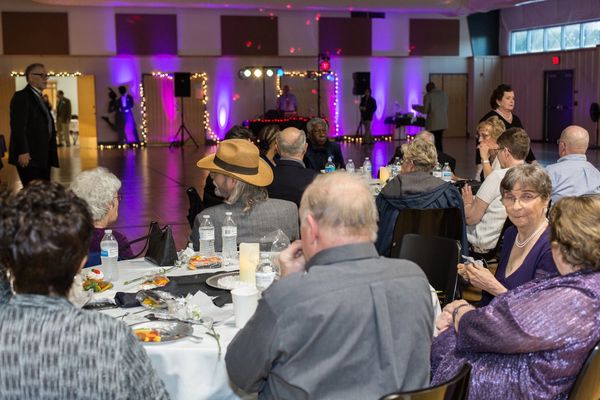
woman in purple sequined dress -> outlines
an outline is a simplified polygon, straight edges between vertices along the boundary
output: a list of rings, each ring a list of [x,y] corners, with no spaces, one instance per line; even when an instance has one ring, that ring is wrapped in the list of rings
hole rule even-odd
[[[432,348],[432,385],[438,384],[452,378],[466,362],[473,365],[468,399],[566,399],[584,361],[591,349],[600,339],[600,238],[600,195],[562,198],[551,211],[551,251],[560,275],[536,279],[493,299],[489,305],[476,309],[461,299],[447,305],[437,322],[437,327],[443,331],[434,341]]]
[[[551,194],[551,182],[548,174],[544,169],[538,166],[527,164],[521,164],[510,169],[500,183],[501,200],[506,210],[508,217],[513,224],[505,233],[498,267],[494,276],[486,267],[473,264],[458,264],[458,273],[473,286],[483,291],[480,306],[487,305],[494,297],[539,277],[558,274],[551,252],[549,237],[551,232],[546,218],[547,208]]]

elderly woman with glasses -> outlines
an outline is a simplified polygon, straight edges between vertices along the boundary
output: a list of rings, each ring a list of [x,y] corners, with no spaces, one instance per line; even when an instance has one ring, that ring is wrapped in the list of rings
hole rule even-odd
[[[446,306],[436,326],[443,331],[434,341],[432,347],[432,384],[436,385],[455,375],[466,362],[472,365],[468,399],[566,399],[589,352],[600,339],[600,226],[600,195],[565,197],[554,206],[550,214],[550,235],[545,238],[559,273],[531,281],[494,299],[489,305],[476,309],[462,300],[455,301]],[[519,203],[519,199],[535,201],[540,199],[512,193],[509,202]]]
[[[495,169],[501,168],[499,161],[496,157],[498,149],[497,139],[506,129],[504,124],[497,116],[493,116],[488,119],[478,124],[477,129],[478,136],[476,158],[477,170],[475,177],[476,180],[482,181]]]
[[[101,265],[100,252],[100,243],[105,233],[105,229],[117,220],[118,216],[118,209],[121,196],[118,192],[121,187],[121,181],[113,174],[103,167],[98,167],[93,169],[84,171],[77,175],[69,188],[79,197],[85,200],[88,205],[94,221],[94,230],[89,245],[88,261],[86,266]],[[134,256],[127,237],[121,233],[114,230],[112,232],[119,245],[119,260],[124,260],[134,258]]]
[[[495,276],[486,268],[475,263],[458,264],[458,273],[473,286],[483,290],[481,305],[487,305],[493,298],[519,286],[537,277],[558,273],[555,263],[552,257],[549,239],[550,229],[546,217],[547,209],[551,194],[551,182],[547,173],[543,168],[528,164],[522,164],[512,168],[507,172],[500,185],[501,201],[512,224],[505,232],[499,263]]]

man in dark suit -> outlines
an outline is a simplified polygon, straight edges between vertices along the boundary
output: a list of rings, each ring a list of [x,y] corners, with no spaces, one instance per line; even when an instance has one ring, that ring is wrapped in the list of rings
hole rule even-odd
[[[44,64],[35,63],[30,65],[26,69],[25,74],[28,85],[23,89],[15,93],[10,104],[10,119],[11,133],[9,151],[9,163],[16,166],[19,177],[24,187],[32,180],[50,180],[51,167],[59,168],[56,138],[56,132],[53,119],[42,99],[42,91],[46,88],[48,77]]]
[[[273,171],[274,175],[273,181],[268,188],[269,197],[291,201],[295,203],[299,206],[302,195],[305,189],[313,180],[319,174],[316,171],[306,168],[303,159],[307,146],[305,133],[297,128],[290,127],[285,129],[277,134],[276,142],[277,150],[281,157]]]
[[[319,172],[324,169],[327,162],[330,156],[337,169],[345,168],[345,164],[339,143],[328,140],[328,134],[329,128],[327,122],[320,118],[313,118],[307,122],[307,127],[308,147],[304,158],[304,162],[307,167]]]

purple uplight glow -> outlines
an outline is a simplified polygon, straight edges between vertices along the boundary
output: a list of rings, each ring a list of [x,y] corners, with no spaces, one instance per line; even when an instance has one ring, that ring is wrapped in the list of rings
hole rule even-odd
[[[403,110],[407,112],[417,112],[411,108],[413,104],[422,104],[423,100],[422,94],[424,89],[423,78],[423,74],[424,68],[422,59],[410,57],[405,59],[406,60],[405,64],[403,81],[405,86]]]
[[[386,134],[388,129],[384,123],[385,117],[387,98],[391,89],[390,81],[392,74],[392,60],[388,58],[370,58],[371,84],[372,95],[377,103],[377,109],[373,118],[372,125],[372,131],[374,135]]]
[[[218,138],[222,140],[231,124],[232,103],[234,94],[234,79],[237,75],[237,70],[233,64],[232,60],[228,58],[219,58],[215,69],[214,88],[215,91],[212,97],[216,100],[212,103],[214,108],[212,114],[217,116],[217,124],[213,128]]]
[[[116,57],[112,57],[108,59],[111,82],[111,85],[117,86],[122,85],[129,85],[132,92],[137,90],[140,80],[141,75],[140,58],[131,56],[120,56]]]

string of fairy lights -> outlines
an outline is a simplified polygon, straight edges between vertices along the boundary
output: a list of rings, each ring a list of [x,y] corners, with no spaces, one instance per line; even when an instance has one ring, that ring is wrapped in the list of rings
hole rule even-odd
[[[78,72],[63,72],[65,71],[58,72],[50,71],[46,74],[51,77],[77,77],[82,75],[82,73]],[[19,72],[15,71],[11,71],[11,77],[24,77],[25,73],[21,71]]]
[[[210,113],[207,106],[209,101],[208,92],[208,74],[203,72],[201,73],[193,73],[190,77],[190,79],[201,79],[202,103],[204,106],[204,113],[203,124],[208,140],[218,143],[220,140],[213,131],[210,125]],[[141,82],[139,90],[141,99],[142,120],[141,125],[141,131],[145,141],[148,129],[148,122],[146,104],[146,99],[144,93],[143,82]],[[173,74],[157,71],[151,73],[154,78],[174,80]]]
[[[329,80],[333,80],[334,84],[334,100],[333,98],[334,115],[333,122],[335,130],[335,136],[339,136],[339,117],[338,98],[339,82],[337,73],[333,71],[322,72],[316,71],[284,71],[282,76],[289,77],[296,77],[307,78],[313,77],[316,79],[320,79],[324,77]],[[282,96],[281,75],[277,73],[276,80],[276,88],[278,96]]]

